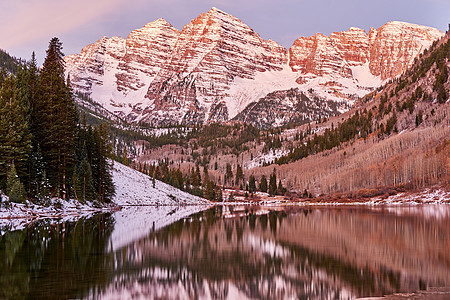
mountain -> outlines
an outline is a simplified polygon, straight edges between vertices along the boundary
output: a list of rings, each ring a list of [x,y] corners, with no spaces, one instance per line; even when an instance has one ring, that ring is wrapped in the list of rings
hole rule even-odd
[[[447,188],[450,184],[450,83],[450,30],[445,36],[435,42],[414,61],[412,66],[400,75],[362,98],[348,111],[337,116],[329,116],[337,110],[333,103],[321,102],[308,91],[304,92],[297,88],[271,92],[242,111],[236,118],[237,122],[207,124],[200,127],[178,128],[179,134],[157,140],[151,137],[141,137],[142,141],[135,142],[138,148],[135,163],[139,167],[168,161],[173,169],[179,169],[187,175],[198,165],[207,170],[208,177],[216,183],[231,188],[243,190],[254,178],[260,187],[264,175],[266,182],[276,173],[276,182],[290,192],[286,197],[293,199],[306,195],[319,196],[327,202],[366,201],[371,197],[379,197],[374,204],[391,195],[399,194],[388,201],[403,201],[411,198],[403,192],[422,190],[425,201],[445,201],[448,197]],[[318,118],[316,122],[285,128],[259,130],[248,123],[265,129],[283,122],[302,123],[309,116]],[[236,192],[235,196],[244,199],[245,191]],[[427,188],[439,189],[443,191],[434,193]],[[329,115],[321,114],[328,109]],[[304,111],[305,115],[297,111]]]
[[[296,89],[318,105],[329,109],[323,111],[325,115],[343,112],[349,109],[357,99],[372,91],[383,83],[399,75],[412,65],[415,58],[444,33],[429,27],[399,22],[390,22],[377,29],[370,28],[369,33],[357,28],[351,28],[347,31],[332,34],[328,37],[321,34],[297,39],[289,50],[270,40],[264,40],[253,30],[240,20],[216,8],[212,8],[209,12],[200,14],[180,31],[161,18],[131,32],[126,39],[104,37],[95,43],[83,48],[80,54],[69,55],[65,59],[68,73],[76,90],[89,96],[113,113],[131,122],[144,122],[153,125],[188,124],[246,118],[239,114],[245,110],[247,115],[251,109],[256,116],[261,112],[253,110],[265,106],[253,104],[262,101],[272,92]],[[274,108],[271,114],[281,113],[277,121],[266,121],[265,126],[285,125],[291,118],[282,114],[286,105],[285,98],[272,98],[270,106]],[[304,120],[314,120],[314,115],[299,109],[298,114],[304,113]],[[325,104],[334,101],[333,111]],[[294,105],[297,110],[306,105]]]
[[[310,122],[312,120],[318,120],[322,118],[328,118],[338,114],[343,105],[339,105],[337,102],[318,97],[309,91],[303,92],[296,88],[291,88],[293,89],[272,92],[268,94],[260,100],[249,105],[236,116],[233,120],[247,123],[262,129],[267,129],[287,124],[302,124]]]
[[[19,68],[20,64],[24,62],[23,60],[13,57],[6,52],[4,50],[0,49],[0,69],[4,68],[7,72],[15,74]]]

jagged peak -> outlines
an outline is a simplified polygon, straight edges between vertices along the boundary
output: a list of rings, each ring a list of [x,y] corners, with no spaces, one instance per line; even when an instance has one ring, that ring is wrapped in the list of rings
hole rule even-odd
[[[400,21],[390,21],[380,27],[379,29],[384,28],[404,28],[406,27],[411,28],[415,28],[427,30],[437,32],[442,33],[441,31],[435,28],[428,26],[416,24]]]
[[[239,21],[240,23],[244,23],[239,19],[228,13],[222,10],[215,7],[212,7],[207,13],[203,14],[202,13],[199,17],[203,15],[205,15],[211,18],[222,20],[225,19],[231,19],[235,21]]]
[[[349,32],[355,31],[360,32],[365,32],[365,30],[358,27],[350,27],[348,31]]]
[[[158,27],[173,27],[170,23],[163,18],[160,18],[156,20],[148,23],[143,27],[145,28],[149,28],[149,27],[153,28]]]
[[[394,21],[396,20],[388,22],[387,23],[382,26],[384,26],[388,25],[389,26],[398,26],[419,27],[426,27],[424,26],[415,24],[402,21]]]
[[[216,7],[212,7],[209,12],[209,13],[213,13],[220,12],[218,13],[228,14],[226,13],[222,10],[221,10]]]

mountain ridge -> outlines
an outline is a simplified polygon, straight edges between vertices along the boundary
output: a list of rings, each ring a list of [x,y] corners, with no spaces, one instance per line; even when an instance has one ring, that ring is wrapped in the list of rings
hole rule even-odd
[[[394,21],[367,32],[352,26],[348,31],[332,34],[328,37],[319,33],[309,38],[299,37],[289,50],[271,40],[265,40],[257,33],[242,21],[216,8],[212,8],[209,12],[203,13],[179,30],[161,18],[131,32],[126,39],[115,37],[108,39],[104,37],[95,43],[87,46],[80,53],[66,57],[67,72],[71,77],[75,89],[89,95],[107,109],[130,122],[144,122],[152,125],[199,124],[232,120],[250,104],[258,101],[272,92],[298,88],[303,92],[313,89],[313,96],[324,102],[332,100],[337,103],[339,113],[347,110],[356,99],[372,91],[383,82],[394,78],[409,67],[420,53],[443,33],[430,27]]]

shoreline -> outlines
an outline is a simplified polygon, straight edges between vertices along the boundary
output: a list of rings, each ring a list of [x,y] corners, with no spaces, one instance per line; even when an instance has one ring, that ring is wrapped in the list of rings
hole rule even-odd
[[[257,199],[247,199],[242,196],[236,196],[234,201],[210,202],[210,206],[219,205],[229,206],[236,205],[272,205],[276,206],[280,205],[287,206],[407,206],[430,205],[450,205],[450,192],[443,189],[425,189],[419,192],[402,192],[395,195],[370,197],[367,198],[361,197],[354,199],[345,198],[337,199],[321,197],[313,198],[307,198],[291,199],[285,196],[274,196],[270,197],[266,193],[256,192]],[[176,205],[172,204],[115,204],[117,203],[104,204],[98,207],[94,202],[87,202],[83,204],[75,200],[71,200],[51,199],[51,206],[46,206],[38,205],[28,201],[25,203],[17,203],[9,202],[10,208],[0,207],[0,226],[2,220],[28,219],[33,220],[52,218],[57,219],[69,217],[81,217],[95,213],[101,213],[114,212],[127,207],[131,207],[146,206],[155,208],[168,206],[173,207],[190,207],[205,206],[205,203],[185,203]],[[59,209],[54,205],[60,205]],[[237,191],[242,193],[245,191]]]

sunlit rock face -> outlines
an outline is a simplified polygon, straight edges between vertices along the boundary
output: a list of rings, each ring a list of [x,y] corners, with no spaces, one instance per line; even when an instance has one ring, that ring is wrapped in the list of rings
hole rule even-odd
[[[194,121],[200,121],[220,119],[220,116],[213,113],[209,114],[211,105],[219,103],[227,96],[230,84],[237,78],[254,79],[256,73],[274,70],[281,70],[283,64],[287,63],[287,50],[271,40],[264,40],[248,26],[238,19],[217,9],[214,8],[207,13],[201,15],[184,27],[172,53],[171,58],[150,85],[146,97],[154,104],[157,109],[174,110],[179,113],[179,117],[187,123]],[[192,111],[199,112],[194,119],[190,119]]]
[[[345,78],[353,77],[352,66],[361,66],[367,63],[370,73],[375,76],[380,76],[381,80],[391,79],[399,75],[411,66],[417,56],[443,35],[439,30],[429,27],[401,22],[390,22],[377,29],[371,28],[368,33],[361,29],[352,27],[347,31],[332,33],[329,37],[319,33],[310,37],[301,37],[297,39],[289,50],[289,64],[293,71],[303,74],[309,73],[321,76],[327,74],[337,74]]]
[[[234,118],[245,109],[273,92],[297,89],[301,92],[313,94],[318,103],[336,102],[337,108],[334,113],[341,113],[351,107],[355,100],[373,90],[387,80],[394,78],[410,67],[416,57],[444,33],[429,27],[399,22],[390,22],[377,29],[371,28],[368,33],[361,29],[352,27],[348,31],[336,32],[328,36],[318,33],[310,37],[299,37],[288,50],[271,40],[264,40],[252,29],[239,19],[216,8],[212,8],[209,12],[201,14],[180,30],[176,29],[163,19],[159,19],[131,32],[125,40],[119,37],[109,38],[105,37],[82,49],[81,53],[65,57],[67,71],[75,90],[88,95],[111,112],[131,122],[145,122],[153,125],[186,124],[227,121]],[[275,110],[270,114],[277,114],[284,109],[286,100],[281,98],[271,103]],[[267,126],[282,126],[292,118],[284,114]],[[330,115],[330,105],[326,105],[326,110],[317,114]],[[314,117],[310,114],[305,119],[310,120]],[[307,111],[296,111],[297,115]],[[294,109],[301,109],[301,104]]]

